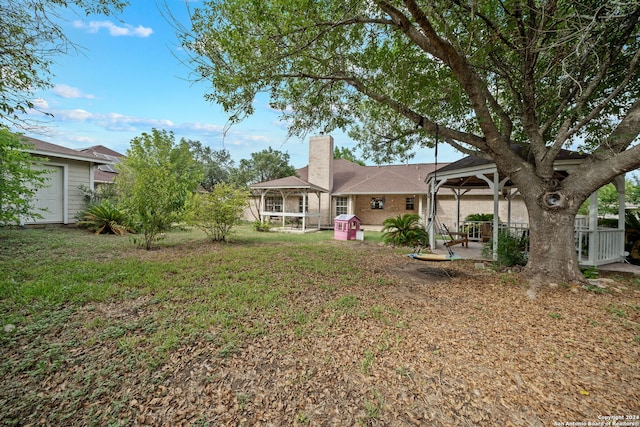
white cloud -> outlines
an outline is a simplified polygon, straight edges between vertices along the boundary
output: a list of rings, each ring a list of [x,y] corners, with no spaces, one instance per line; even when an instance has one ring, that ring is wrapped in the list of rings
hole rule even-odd
[[[206,133],[222,133],[224,130],[224,126],[220,125],[205,123],[201,123],[197,122],[195,123],[184,123],[178,126],[179,129],[185,131],[192,131]]]
[[[110,21],[90,21],[88,24],[77,19],[73,24],[76,28],[86,29],[89,33],[97,33],[101,28],[107,29],[110,35],[115,37],[124,36],[128,36],[141,37],[145,38],[150,36],[153,32],[152,28],[139,25],[136,27],[128,24],[124,24],[120,26]]]
[[[247,139],[253,142],[269,142],[273,139],[269,137],[264,135],[249,135]]]
[[[108,113],[97,118],[97,123],[106,129],[112,131],[135,131],[141,128],[146,131],[150,128],[170,129],[176,127],[172,121],[165,119],[153,119],[128,116],[117,113]]]
[[[90,144],[94,144],[97,140],[96,138],[89,136],[67,136],[67,139],[71,141],[80,143],[84,145]]]
[[[40,110],[45,110],[49,108],[49,104],[48,103],[45,99],[41,98],[37,98],[33,100],[32,101],[33,105],[35,109]]]
[[[63,98],[68,98],[66,99],[74,98],[78,98],[95,99],[94,95],[88,94],[83,93],[80,89],[63,84],[56,84],[52,91],[55,94]]]
[[[68,110],[54,111],[52,112],[55,118],[58,119],[73,121],[86,121],[95,118],[94,114],[84,110],[80,109],[73,110]]]

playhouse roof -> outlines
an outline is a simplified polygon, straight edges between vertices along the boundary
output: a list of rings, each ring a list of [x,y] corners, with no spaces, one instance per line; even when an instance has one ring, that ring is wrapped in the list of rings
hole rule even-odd
[[[359,219],[356,215],[350,214],[343,214],[336,216],[334,220],[337,221],[350,221],[354,219],[354,218],[360,221],[360,217]]]

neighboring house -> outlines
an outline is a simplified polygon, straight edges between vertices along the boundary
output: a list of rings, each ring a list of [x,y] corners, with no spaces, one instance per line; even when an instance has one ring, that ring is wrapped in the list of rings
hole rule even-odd
[[[283,226],[293,224],[305,230],[309,227],[314,228],[332,228],[335,216],[346,214],[357,215],[364,225],[381,226],[385,219],[408,213],[418,214],[424,219],[429,188],[425,181],[428,175],[435,170],[435,164],[428,163],[376,166],[362,166],[343,159],[334,159],[334,139],[327,134],[309,138],[309,165],[296,170],[297,177],[289,177],[251,185],[254,196],[252,203],[254,213],[258,214],[262,220],[270,220],[276,223],[281,222]],[[253,219],[247,214],[246,219]]]
[[[99,158],[109,162],[108,164],[101,164],[96,167],[94,171],[94,185],[93,189],[97,190],[99,186],[113,184],[116,176],[119,174],[116,169],[116,165],[120,162],[124,155],[101,145],[97,145],[87,148],[78,150],[79,152]]]
[[[94,185],[94,168],[99,165],[107,165],[109,161],[92,155],[58,145],[27,137],[23,137],[23,141],[31,146],[27,151],[35,157],[47,159],[43,164],[34,165],[34,169],[43,169],[49,172],[45,175],[47,182],[46,187],[38,189],[35,195],[35,210],[44,217],[36,220],[28,219],[24,224],[71,224],[76,222],[75,215],[86,207],[86,201],[84,193],[79,189],[81,185],[92,189]]]

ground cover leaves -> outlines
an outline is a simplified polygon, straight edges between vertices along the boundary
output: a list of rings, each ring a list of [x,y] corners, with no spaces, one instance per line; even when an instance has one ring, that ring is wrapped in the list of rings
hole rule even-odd
[[[543,288],[534,301],[528,298],[521,278],[511,273],[477,269],[473,262],[435,263],[412,260],[390,248],[359,242],[327,242],[307,246],[291,244],[243,247],[192,244],[153,251],[128,251],[122,258],[138,257],[141,266],[153,264],[155,283],[130,283],[119,277],[122,292],[91,300],[75,299],[30,311],[27,307],[11,308],[3,298],[3,308],[18,311],[2,319],[16,328],[3,329],[0,392],[0,418],[5,425],[336,425],[503,425],[544,426],[566,421],[598,421],[598,416],[640,414],[640,289],[636,277],[613,276],[604,294],[566,286]]]

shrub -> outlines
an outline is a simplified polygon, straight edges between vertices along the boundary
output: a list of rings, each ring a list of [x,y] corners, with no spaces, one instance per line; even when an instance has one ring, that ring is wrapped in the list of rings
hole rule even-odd
[[[269,232],[271,228],[271,224],[268,222],[261,222],[260,220],[256,220],[253,224],[254,229],[259,232]]]
[[[128,232],[133,231],[125,214],[109,200],[106,199],[99,203],[91,205],[79,215],[78,225],[95,232],[95,234],[112,234],[123,235]]]
[[[527,247],[528,239],[526,236],[520,237],[514,235],[506,230],[500,230],[498,234],[497,263],[498,265],[508,267],[518,265],[524,265],[528,262],[525,253]],[[490,240],[483,245],[482,255],[486,257],[491,257],[493,253],[493,240]]]
[[[420,217],[416,214],[399,215],[394,218],[388,218],[384,220],[383,237],[384,244],[390,244],[396,246],[428,246],[428,233],[419,223]]]
[[[475,213],[477,214],[472,214],[468,215],[465,219],[465,221],[493,221],[494,214],[490,213]]]
[[[235,226],[240,223],[243,211],[248,204],[248,191],[237,188],[229,184],[219,184],[214,187],[213,191],[206,193],[196,193],[189,200],[187,220],[188,223],[195,226],[204,231],[211,240],[216,241],[225,241],[231,230]]]

